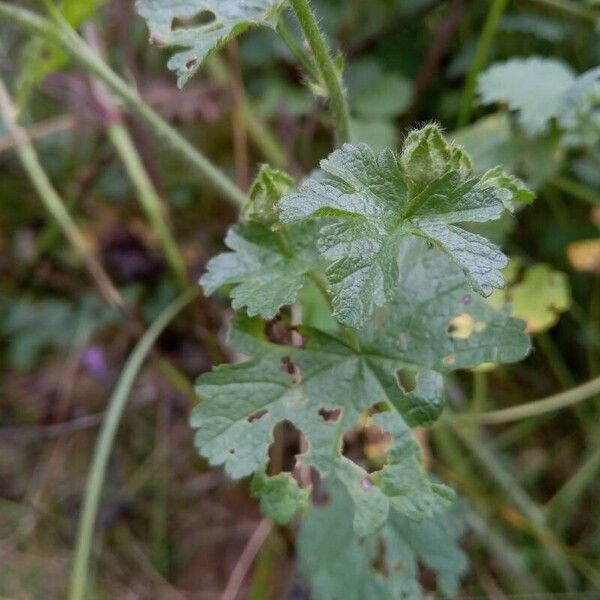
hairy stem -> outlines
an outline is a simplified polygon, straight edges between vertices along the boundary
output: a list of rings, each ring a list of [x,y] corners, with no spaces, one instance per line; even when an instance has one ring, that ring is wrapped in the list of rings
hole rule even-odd
[[[63,201],[53,186],[41,164],[36,151],[24,129],[17,124],[14,105],[3,82],[0,78],[0,113],[10,133],[14,139],[21,162],[42,202],[47,210],[56,221],[71,244],[79,257],[96,283],[102,295],[108,303],[124,313],[126,309],[123,299],[101,264],[92,253],[78,228],[65,206]]]
[[[0,14],[18,24],[60,46],[76,61],[106,84],[110,90],[114,93],[160,137],[194,169],[204,177],[208,184],[234,205],[241,206],[246,202],[246,195],[226,176],[184,138],[180,133],[161,118],[153,109],[143,102],[137,91],[129,85],[120,77],[91,49],[62,17],[56,9],[52,10],[54,23],[30,11],[0,1]]]
[[[86,486],[84,503],[78,527],[75,552],[71,573],[69,600],[85,600],[88,580],[90,556],[95,523],[109,459],[117,431],[130,391],[145,360],[159,336],[168,325],[200,292],[199,288],[195,287],[186,291],[172,303],[166,307],[142,337],[129,357],[108,403],[108,407],[96,445]]]
[[[294,57],[306,72],[313,80],[318,81],[320,77],[319,71],[313,60],[309,57],[288,26],[283,17],[279,21],[277,27],[277,31],[280,36]]]
[[[508,0],[493,0],[480,38],[477,47],[475,56],[467,78],[459,109],[457,128],[465,127],[469,122],[471,116],[477,80],[477,78],[484,67],[486,63],[497,28],[499,21],[507,6]]]
[[[294,10],[314,56],[315,61],[328,92],[331,108],[335,123],[336,139],[338,145],[348,142],[351,138],[350,129],[350,119],[349,108],[341,80],[333,61],[308,0],[290,0],[290,4]]]

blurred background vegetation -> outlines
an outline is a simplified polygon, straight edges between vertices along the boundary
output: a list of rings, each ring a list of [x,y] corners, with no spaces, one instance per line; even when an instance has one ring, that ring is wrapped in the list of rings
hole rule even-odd
[[[208,259],[223,248],[223,238],[237,211],[206,186],[196,173],[65,54],[2,18],[0,25],[0,73],[18,110],[18,120],[35,146],[40,162],[73,218],[82,244],[77,253],[47,211],[22,167],[5,117],[0,125],[0,598],[64,599],[84,488],[98,429],[124,362],[144,331],[185,286],[197,281]],[[499,409],[556,394],[600,377],[600,92],[597,86],[576,123],[552,119],[535,129],[501,91],[528,84],[511,75],[485,105],[477,101],[474,75],[494,64],[523,56],[557,59],[574,77],[600,64],[600,3],[593,0],[523,0],[507,2],[472,0],[313,0],[331,44],[344,55],[355,138],[378,148],[397,146],[410,128],[435,119],[472,154],[479,171],[499,163],[523,178],[539,194],[536,203],[488,230],[513,259],[507,274],[509,289],[491,298],[526,320],[536,349],[522,364],[464,373],[448,382],[449,406],[456,411]],[[224,341],[229,314],[227,299],[199,297],[164,331],[134,383],[110,459],[95,537],[93,598],[221,598],[261,518],[246,482],[234,483],[197,456],[187,418],[194,403],[193,379],[216,363],[233,360]],[[498,426],[464,430],[440,422],[424,439],[432,471],[451,483],[464,499],[465,538],[471,569],[463,584],[460,598],[600,597],[600,395],[598,389],[572,408]],[[166,54],[148,44],[147,29],[129,0],[63,1],[64,15],[149,104],[246,189],[261,163],[271,161],[301,179],[331,150],[332,132],[323,99],[303,85],[303,75],[288,48],[271,31],[252,31],[228,47],[180,92],[165,67]],[[295,567],[295,527],[266,530],[235,590],[240,598],[310,598],[310,591]],[[348,440],[366,460],[376,460],[377,441],[358,430]],[[548,95],[531,94],[528,107],[538,115],[547,108]],[[93,280],[81,258],[82,250],[104,274]],[[289,456],[297,452],[296,440],[281,431]],[[30,0],[15,3],[43,13],[43,3]],[[110,303],[113,285],[120,301]],[[497,18],[490,30],[490,8]]]

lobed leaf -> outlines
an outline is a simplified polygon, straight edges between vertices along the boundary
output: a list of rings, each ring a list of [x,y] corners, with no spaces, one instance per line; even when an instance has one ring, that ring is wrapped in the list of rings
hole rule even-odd
[[[347,600],[361,600],[365,598],[391,598],[407,600],[420,600],[430,596],[419,584],[419,563],[423,564],[436,574],[438,591],[446,597],[456,594],[460,578],[466,571],[467,559],[457,543],[463,530],[455,515],[447,511],[428,520],[415,522],[392,510],[379,533],[362,538],[354,532],[348,515],[353,515],[354,505],[345,487],[338,481],[332,480],[327,487],[329,501],[325,507],[313,507],[304,519],[299,534],[298,543],[301,571],[311,584],[311,596],[318,600],[332,600],[340,598]]]
[[[376,155],[367,145],[345,145],[321,163],[321,173],[305,180],[297,190],[280,201],[281,221],[292,223],[315,217],[329,218],[320,231],[318,248],[329,264],[327,273],[331,286],[333,309],[340,322],[353,327],[360,327],[370,315],[392,297],[399,283],[399,249],[406,236],[420,236],[444,252],[462,269],[473,288],[483,296],[504,285],[500,271],[507,263],[507,259],[497,247],[486,239],[461,227],[464,222],[482,222],[499,219],[510,194],[517,193],[517,202],[523,188],[514,181],[509,185],[497,175],[481,179],[474,176],[470,159],[462,149],[446,142],[437,126],[430,125],[407,136],[401,156],[389,149]]]
[[[162,47],[172,47],[177,49],[168,62],[168,68],[178,72],[178,85],[182,87],[193,76],[207,56],[224,45],[227,41],[254,26],[274,27],[285,0],[136,0],[137,11],[147,22],[150,32],[151,42]]]
[[[252,220],[239,223],[229,230],[225,242],[232,252],[220,254],[209,261],[207,271],[200,281],[209,296],[222,286],[233,286],[231,291],[232,305],[236,311],[245,307],[250,317],[259,315],[270,319],[275,317],[281,307],[295,302],[309,272],[321,266],[321,260],[314,250],[312,244],[316,231],[314,223],[303,223],[289,228],[285,239],[265,221]]]
[[[582,120],[588,123],[593,107],[600,103],[600,68],[594,68],[578,77],[568,65],[560,60],[533,56],[525,59],[517,58],[493,65],[479,77],[478,88],[481,104],[506,103],[511,110],[517,111],[518,122],[524,130],[531,134],[540,134],[547,130],[551,120],[557,119],[562,128],[568,131],[580,128]]]
[[[275,425],[288,420],[305,435],[309,450],[297,460],[317,468],[324,477],[337,476],[346,486],[356,507],[356,529],[364,534],[376,530],[392,508],[411,519],[427,519],[451,500],[447,489],[430,483],[422,469],[420,455],[408,427],[433,422],[440,414],[443,403],[443,372],[472,367],[488,362],[511,362],[521,359],[529,350],[529,341],[523,333],[523,323],[508,316],[468,290],[462,270],[444,255],[429,248],[422,240],[406,239],[401,248],[404,259],[399,265],[403,283],[392,303],[380,310],[354,340],[308,328],[300,330],[305,339],[302,347],[280,345],[267,340],[262,323],[238,316],[232,329],[231,343],[238,351],[254,358],[244,363],[219,367],[199,378],[198,391],[204,401],[193,411],[192,425],[197,428],[196,443],[200,452],[213,465],[222,465],[236,479],[264,469]],[[387,409],[373,421],[392,436],[394,446],[382,471],[369,479],[365,470],[342,457],[342,436],[358,422],[359,416],[375,406]],[[457,318],[467,323],[467,330],[454,331]]]

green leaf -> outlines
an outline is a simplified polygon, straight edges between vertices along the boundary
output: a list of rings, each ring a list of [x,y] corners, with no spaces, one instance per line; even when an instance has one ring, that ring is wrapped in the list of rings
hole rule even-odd
[[[519,264],[511,260],[512,272],[506,277],[509,284],[506,290],[502,290],[490,298],[494,307],[499,308],[510,302],[513,317],[521,319],[527,323],[527,331],[532,334],[543,333],[557,324],[561,314],[569,309],[571,305],[571,292],[569,282],[566,274],[553,269],[550,265],[540,263],[525,269],[519,281]]]
[[[267,223],[253,220],[241,222],[230,229],[224,243],[233,251],[216,256],[208,262],[206,274],[199,280],[208,296],[223,286],[233,286],[231,291],[232,305],[236,311],[246,307],[249,316],[262,316],[269,319],[275,317],[281,307],[296,302],[299,293],[305,281],[307,273],[320,266],[321,262],[312,245],[316,230],[316,224],[309,222],[290,227],[285,238]]]
[[[592,107],[597,106],[600,101],[600,68],[595,68],[577,77],[569,66],[560,60],[537,57],[531,57],[526,59],[515,58],[492,66],[480,76],[478,83],[479,98],[483,104],[498,103],[506,103],[510,109],[517,111],[520,125],[529,133],[536,134],[544,132],[552,119],[557,118],[562,128],[568,131],[581,127],[581,121],[588,123]]]
[[[513,211],[518,204],[531,204],[535,198],[535,194],[525,186],[522,180],[503,171],[502,167],[498,166],[486,172],[482,178],[483,185],[488,185],[494,188],[498,191],[507,210]]]
[[[260,507],[262,513],[272,519],[275,524],[282,525],[289,523],[298,511],[304,510],[308,506],[310,497],[310,490],[300,488],[295,480],[287,473],[283,473],[270,477],[262,471],[255,474],[252,481],[251,488],[252,497],[260,498]]]
[[[321,163],[321,173],[305,180],[297,191],[283,198],[280,203],[281,219],[285,222],[294,222],[313,217],[326,217],[330,219],[321,229],[318,248],[329,263],[327,273],[331,286],[334,313],[340,322],[357,328],[379,307],[392,297],[399,281],[399,247],[406,236],[422,237],[447,254],[464,272],[473,288],[484,296],[504,285],[500,271],[508,261],[496,246],[484,238],[469,232],[459,225],[465,222],[483,222],[498,219],[502,214],[506,197],[506,187],[499,188],[474,176],[470,160],[461,148],[446,143],[437,125],[430,125],[407,136],[402,154],[398,155],[391,150],[376,154],[366,145],[345,145]]]
[[[150,32],[151,42],[162,47],[174,47],[176,51],[168,62],[169,69],[177,71],[178,77],[178,84],[181,88],[196,72],[206,57],[223,46],[227,41],[254,26],[275,27],[285,0],[136,0],[137,11],[147,22]]]
[[[463,529],[456,516],[448,512],[422,522],[415,522],[392,511],[380,532],[362,539],[353,529],[349,515],[353,515],[354,505],[346,488],[338,481],[332,480],[327,487],[328,503],[322,507],[313,507],[303,520],[297,543],[301,571],[311,584],[311,596],[317,600],[362,600],[366,598],[390,598],[408,600],[425,599],[428,595],[419,584],[419,563],[423,564],[436,574],[438,591],[445,596],[452,596],[457,592],[460,577],[466,572],[467,561],[458,544]]]
[[[280,345],[268,340],[261,322],[238,316],[230,339],[233,348],[253,359],[239,364],[221,366],[198,378],[198,393],[204,400],[193,412],[192,425],[197,428],[196,446],[212,465],[223,465],[230,475],[239,479],[264,468],[275,425],[288,420],[305,435],[309,450],[297,460],[317,468],[324,477],[336,475],[345,483],[356,506],[356,529],[364,533],[374,531],[392,508],[411,518],[426,518],[450,502],[448,489],[431,485],[422,471],[418,450],[407,427],[431,422],[439,416],[443,403],[442,373],[460,368],[470,368],[485,362],[509,362],[518,360],[529,352],[529,341],[523,333],[523,323],[497,311],[465,287],[464,274],[444,255],[428,248],[424,241],[407,238],[403,243],[400,270],[403,283],[393,302],[379,311],[369,325],[352,340],[307,328],[301,329],[303,347]],[[375,406],[384,407],[389,411],[374,419],[395,441],[386,466],[370,479],[362,468],[341,457],[343,434],[356,424],[361,414]],[[470,331],[457,334],[452,328],[458,316],[472,323]]]

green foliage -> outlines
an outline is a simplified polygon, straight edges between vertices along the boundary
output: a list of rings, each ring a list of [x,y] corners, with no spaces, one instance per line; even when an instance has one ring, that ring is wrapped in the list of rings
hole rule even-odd
[[[419,584],[419,562],[436,573],[439,591],[446,596],[453,596],[458,588],[459,578],[466,571],[467,561],[458,544],[462,529],[455,515],[447,511],[431,519],[415,522],[394,512],[387,518],[379,533],[361,539],[355,535],[349,517],[355,509],[346,489],[338,481],[332,481],[327,488],[328,500],[326,506],[313,508],[303,521],[298,542],[302,572],[312,584],[313,597],[317,600],[332,600],[336,599],[361,600],[365,598],[393,598],[413,600],[429,597]]]
[[[224,45],[229,40],[253,26],[275,27],[284,0],[253,0],[249,2],[242,0],[136,0],[137,11],[148,23],[151,42],[162,47],[173,47],[178,49],[168,61],[168,68],[178,72],[178,84],[181,88],[197,71],[207,56]]]
[[[379,307],[392,297],[399,281],[398,249],[405,237],[420,236],[447,254],[460,267],[475,290],[485,296],[504,284],[500,272],[508,260],[495,245],[459,225],[466,222],[483,222],[498,219],[502,214],[507,194],[516,189],[516,183],[504,188],[505,180],[494,175],[480,179],[474,176],[470,159],[461,148],[447,143],[436,126],[430,125],[407,136],[402,155],[388,150],[377,155],[366,145],[346,145],[321,163],[322,172],[304,181],[297,191],[281,200],[281,217],[284,222],[296,222],[306,218],[323,217],[335,220],[321,229],[317,247],[328,262],[327,275],[331,284],[334,313],[340,322],[357,328]]]
[[[477,178],[463,149],[447,143],[436,125],[409,134],[401,155],[387,149],[378,155],[366,145],[345,145],[321,163],[321,168],[293,191],[290,177],[265,167],[259,172],[241,221],[230,230],[226,242],[231,250],[211,260],[201,281],[207,293],[229,288],[234,309],[247,309],[233,319],[229,341],[232,348],[248,359],[234,365],[222,365],[199,378],[197,390],[203,400],[190,417],[200,454],[235,478],[253,475],[252,491],[263,511],[281,525],[307,507],[308,495],[287,472],[268,477],[269,448],[274,442],[274,428],[281,423],[292,424],[305,437],[307,450],[296,457],[298,469],[315,469],[324,485],[347,505],[343,509],[309,508],[299,548],[307,568],[317,598],[384,596],[418,598],[422,595],[415,573],[418,559],[437,571],[442,592],[451,594],[466,564],[444,519],[455,495],[448,487],[431,481],[423,467],[421,453],[410,427],[435,422],[443,408],[443,373],[490,363],[513,362],[525,357],[531,347],[522,321],[511,317],[503,306],[497,311],[481,296],[504,284],[500,271],[508,260],[490,241],[461,227],[463,222],[486,222],[534,198],[518,179],[495,167]],[[374,471],[343,455],[343,436],[361,423],[379,429],[389,442],[388,452]],[[273,320],[284,306],[306,299],[312,326],[291,327],[284,316],[279,316],[277,333],[257,316]],[[344,521],[344,529],[325,545],[305,532],[313,529],[332,530],[332,511]],[[373,567],[381,543],[387,548],[389,565],[402,561],[407,567],[400,572],[391,565],[385,578]],[[312,543],[334,548],[332,560],[310,547]],[[317,293],[331,301],[332,308],[312,300]],[[319,309],[335,316],[339,323],[318,316]],[[339,578],[346,569],[359,578]]]
[[[521,127],[530,134],[538,134],[547,130],[552,120],[556,119],[560,126],[567,131],[577,130],[581,125],[582,119],[588,122],[592,108],[600,103],[600,68],[596,68],[578,77],[569,66],[560,60],[537,57],[532,57],[525,59],[515,58],[503,63],[495,64],[479,77],[478,88],[481,102],[485,104],[506,103],[510,109],[517,111],[518,121]],[[598,123],[597,118],[595,122],[596,137],[598,133]]]
[[[310,497],[310,491],[299,487],[293,478],[287,473],[281,473],[272,477],[267,476],[264,472],[257,472],[252,479],[251,490],[252,496],[260,498],[260,508],[262,513],[272,519],[276,524],[283,525],[289,522],[296,513],[307,508]]]
[[[505,274],[508,285],[506,289],[498,291],[490,299],[491,303],[496,309],[501,309],[506,303],[510,303],[512,315],[523,320],[527,323],[527,331],[532,334],[541,333],[546,331],[558,323],[561,314],[569,309],[571,305],[571,292],[569,282],[566,274],[553,269],[549,265],[541,263],[532,266],[519,273],[520,269],[517,262],[513,261]]]

